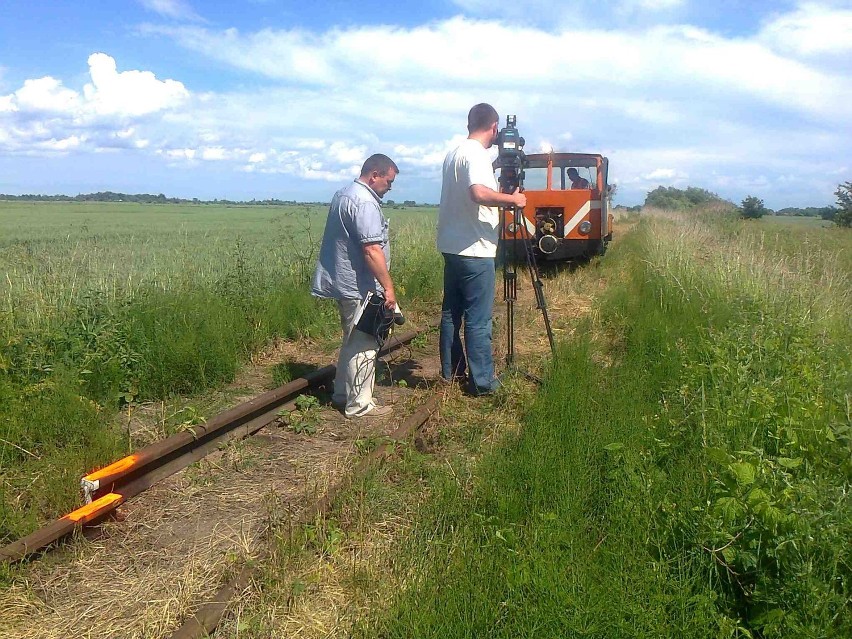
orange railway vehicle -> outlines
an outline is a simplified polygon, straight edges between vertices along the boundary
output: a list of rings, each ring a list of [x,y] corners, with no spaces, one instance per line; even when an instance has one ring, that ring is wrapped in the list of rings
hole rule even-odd
[[[523,256],[522,241],[528,236],[538,259],[550,261],[592,257],[603,254],[612,236],[612,215],[610,211],[611,187],[607,183],[608,159],[598,154],[572,153],[527,154],[524,183],[527,205],[523,210],[523,222],[529,235],[525,237],[523,229],[514,229],[514,213],[510,210],[503,210],[501,240],[507,243],[508,250],[516,250],[515,255]],[[572,167],[578,174],[573,183],[582,188],[573,188],[569,171]]]

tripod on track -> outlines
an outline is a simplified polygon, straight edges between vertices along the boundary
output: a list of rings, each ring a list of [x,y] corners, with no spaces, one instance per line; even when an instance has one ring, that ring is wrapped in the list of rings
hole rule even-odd
[[[516,207],[504,207],[501,212],[501,225],[505,225],[501,232],[503,278],[504,282],[504,300],[507,305],[507,366],[513,369],[515,356],[514,333],[515,324],[514,307],[517,297],[518,264],[521,250],[535,295],[537,308],[541,311],[551,352],[555,357],[555,348],[552,330],[542,283],[533,245],[533,236],[528,227],[529,223],[523,213],[523,209]],[[499,181],[502,193],[513,193],[517,189],[523,190],[525,158],[523,150],[524,140],[517,132],[515,115],[507,116],[507,126],[498,134],[498,145],[499,153],[495,166],[500,169]],[[507,211],[512,213],[512,221],[505,224],[505,220]],[[541,381],[532,376],[525,374],[536,381]]]
[[[515,221],[510,223],[514,228],[515,239],[509,247],[504,239],[502,255],[503,263],[504,299],[507,305],[507,354],[506,358],[507,366],[512,367],[514,363],[514,306],[517,299],[517,285],[518,273],[517,264],[519,260],[518,241],[522,242],[525,263],[536,299],[536,307],[541,311],[551,352],[555,357],[555,347],[549,315],[540,274],[534,252],[530,234],[525,225],[522,209],[515,208],[507,210],[512,210]],[[518,235],[522,236],[519,241]]]

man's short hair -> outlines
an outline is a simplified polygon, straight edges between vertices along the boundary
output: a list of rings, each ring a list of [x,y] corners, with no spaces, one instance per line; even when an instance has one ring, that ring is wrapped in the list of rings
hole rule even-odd
[[[387,156],[383,154],[374,154],[367,159],[363,165],[361,171],[361,176],[368,176],[375,171],[381,176],[387,175],[387,174],[392,168],[397,175],[399,173],[399,169],[395,163]]]
[[[577,169],[572,167],[567,170],[567,174],[570,175],[579,175]]]
[[[489,129],[494,123],[498,122],[499,116],[497,112],[490,104],[484,103],[480,103],[471,108],[468,115],[468,132],[472,133]]]

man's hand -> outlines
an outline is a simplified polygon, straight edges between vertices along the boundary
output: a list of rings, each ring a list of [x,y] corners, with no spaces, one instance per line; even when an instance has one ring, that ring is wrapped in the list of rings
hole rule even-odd
[[[393,284],[386,265],[384,253],[380,243],[371,243],[363,245],[363,250],[366,263],[369,269],[384,290],[385,306],[389,310],[393,311],[397,303]]]
[[[395,310],[397,303],[394,290],[392,287],[384,289],[384,296],[385,300],[384,305],[386,309],[392,312]]]
[[[524,208],[526,205],[526,198],[525,194],[520,191],[520,187],[511,194],[514,202],[513,206],[517,208]]]

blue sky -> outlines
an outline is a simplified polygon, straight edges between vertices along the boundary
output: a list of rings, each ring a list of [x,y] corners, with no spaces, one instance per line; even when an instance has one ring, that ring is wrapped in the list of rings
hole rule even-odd
[[[4,0],[0,22],[0,193],[73,193],[105,190],[164,193],[181,197],[328,200],[335,189],[357,174],[361,161],[374,151],[388,153],[403,169],[388,198],[435,202],[438,198],[440,165],[445,151],[463,136],[467,109],[476,102],[490,101],[502,115],[514,112],[530,153],[549,145],[558,151],[600,152],[608,156],[620,203],[636,204],[656,185],[704,187],[738,203],[747,195],[760,196],[771,208],[832,204],[836,185],[852,177],[852,0],[795,1],[687,0],[425,0],[417,3],[178,0],[40,2]]]

